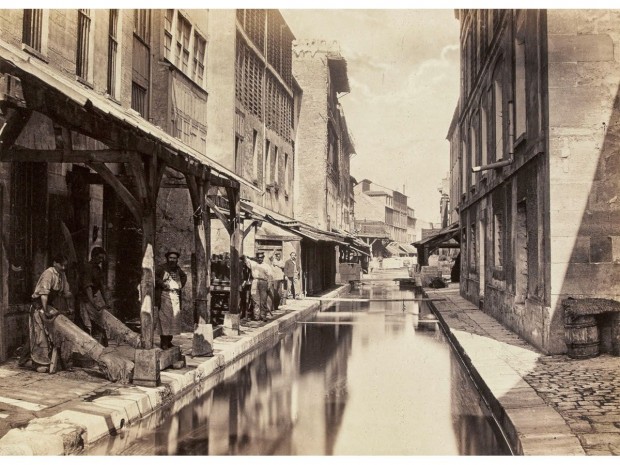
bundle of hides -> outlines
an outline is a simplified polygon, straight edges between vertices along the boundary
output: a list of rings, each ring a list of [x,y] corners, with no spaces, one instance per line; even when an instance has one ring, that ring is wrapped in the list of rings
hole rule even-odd
[[[445,282],[442,278],[438,277],[434,277],[429,284],[428,287],[437,289],[439,288],[443,288],[447,287]]]
[[[117,355],[110,353],[104,353],[104,347],[88,334],[82,330],[72,322],[65,316],[61,314],[57,316],[51,321],[47,323],[47,328],[52,338],[54,345],[60,349],[61,359],[65,365],[73,352],[76,352],[95,361],[107,379],[113,382],[119,381],[124,384],[130,382],[132,375],[134,366],[133,362]]]
[[[92,318],[100,327],[104,328],[107,336],[120,344],[125,343],[134,348],[140,348],[141,336],[130,329],[108,311],[106,309],[96,313],[96,318]]]

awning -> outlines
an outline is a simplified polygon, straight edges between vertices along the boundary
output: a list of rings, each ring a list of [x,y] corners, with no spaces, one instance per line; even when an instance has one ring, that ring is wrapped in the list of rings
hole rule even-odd
[[[343,236],[347,242],[349,242],[350,246],[355,246],[357,249],[366,250],[365,254],[369,255],[368,251],[370,251],[370,246],[356,236],[346,231],[337,228],[333,228],[333,231]]]
[[[323,231],[284,215],[272,211],[258,205],[248,200],[241,200],[241,209],[253,218],[270,223],[297,236],[301,236],[314,242],[329,242],[341,245],[349,245],[344,241],[344,237],[331,232]]]
[[[410,254],[417,254],[417,249],[414,247],[412,245],[403,243],[399,243],[399,246],[405,253]]]
[[[392,242],[386,246],[386,250],[392,254],[393,255],[399,255],[401,254],[401,250],[397,242]]]
[[[369,257],[371,257],[371,254],[367,251],[365,251],[354,246],[349,246],[352,250],[360,254],[365,255]]]
[[[43,87],[46,92],[58,92],[77,107],[107,119],[111,119],[128,129],[137,132],[143,137],[151,140],[170,151],[172,156],[180,157],[189,166],[197,164],[204,165],[224,177],[249,187],[254,190],[259,190],[254,185],[225,167],[170,135],[140,116],[135,111],[120,106],[104,96],[68,77],[63,75],[52,67],[39,62],[28,54],[0,39],[0,72],[6,72],[16,75],[24,83],[30,83],[39,87]],[[79,128],[71,128],[79,131]]]
[[[438,233],[432,236],[430,236],[422,240],[418,241],[412,244],[418,249],[423,246],[434,245],[448,242],[453,239],[460,243],[459,239],[460,229],[458,223],[454,223],[449,226],[438,231]]]
[[[258,240],[275,240],[287,242],[290,241],[297,241],[302,240],[300,236],[289,231],[267,222],[263,222],[260,227],[257,228],[255,238]]]

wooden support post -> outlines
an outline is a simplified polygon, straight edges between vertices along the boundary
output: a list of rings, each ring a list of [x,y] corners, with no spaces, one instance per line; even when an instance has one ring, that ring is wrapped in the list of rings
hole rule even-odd
[[[205,201],[209,185],[209,181],[204,181],[190,174],[185,174],[194,212],[194,249],[196,260],[196,265],[192,281],[194,286],[196,299],[194,303],[197,318],[195,322],[192,352],[192,356],[213,356],[213,328],[210,321],[210,248],[210,222],[208,208]]]
[[[239,330],[239,312],[240,294],[239,289],[241,282],[241,276],[240,257],[243,253],[242,249],[243,245],[243,223],[240,214],[240,197],[238,188],[226,187],[229,202],[231,227],[230,264],[230,284],[229,311],[225,318],[224,327],[225,334],[229,333],[238,334]]]
[[[142,349],[153,349],[154,317],[154,310],[153,306],[154,302],[155,269],[155,237],[156,219],[154,209],[150,209],[144,212],[142,223],[143,236],[142,239],[142,275],[140,285],[140,290],[141,306],[140,313],[142,344]]]

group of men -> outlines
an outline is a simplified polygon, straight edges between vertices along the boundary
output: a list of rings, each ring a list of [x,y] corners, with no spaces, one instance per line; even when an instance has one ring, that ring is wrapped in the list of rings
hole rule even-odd
[[[52,265],[41,274],[33,292],[30,319],[30,341],[21,357],[20,365],[32,360],[34,368],[41,372],[49,371],[55,341],[50,326],[58,314],[63,314],[81,326],[84,331],[106,346],[107,342],[106,331],[96,323],[98,313],[110,309],[105,291],[105,275],[103,265],[106,259],[106,251],[101,247],[93,247],[90,260],[81,271],[79,278],[79,291],[77,301],[79,305],[79,318],[75,318],[73,298],[66,275],[68,259],[62,255],[53,256]],[[242,270],[241,299],[241,317],[267,321],[268,315],[286,302],[286,298],[300,298],[299,271],[296,254],[292,252],[286,262],[282,260],[280,251],[276,251],[265,263],[265,253],[259,252],[254,260],[242,255],[241,259],[247,268]],[[182,289],[187,281],[186,273],[178,266],[179,252],[169,250],[166,254],[166,262],[155,268],[155,319],[156,331],[160,333],[160,348],[165,349],[173,347],[172,340],[181,330]],[[253,309],[252,315],[247,314]]]
[[[243,275],[243,281],[241,285],[241,318],[247,318],[256,321],[268,321],[268,315],[272,314],[272,310],[278,310],[279,306],[286,304],[286,298],[297,299],[301,298],[299,279],[300,275],[296,252],[291,252],[289,260],[283,261],[281,251],[275,251],[266,262],[264,252],[257,253],[255,259],[245,256],[240,257],[246,266]]]

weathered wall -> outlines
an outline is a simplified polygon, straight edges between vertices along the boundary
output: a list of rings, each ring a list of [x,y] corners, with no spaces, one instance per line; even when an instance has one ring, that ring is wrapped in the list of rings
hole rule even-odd
[[[548,15],[549,68],[549,163],[550,167],[551,307],[559,313],[561,300],[566,297],[601,297],[620,300],[620,202],[617,197],[620,190],[620,100],[618,94],[620,83],[620,12],[616,10],[549,10]]]
[[[327,229],[327,187],[326,183],[328,131],[327,127],[328,111],[328,67],[324,52],[305,50],[301,51],[295,43],[293,54],[293,74],[304,92],[299,121],[296,146],[297,150],[298,178],[295,212],[298,219],[321,229]]]
[[[459,207],[462,236],[461,257],[461,293],[505,325],[542,350],[553,353],[564,352],[563,321],[549,308],[548,261],[549,240],[548,231],[548,175],[546,151],[546,12],[536,10],[506,10],[498,17],[499,10],[494,10],[495,33],[474,53],[462,46],[462,65],[469,74],[463,82],[457,117],[450,128],[452,173],[452,189],[456,189]],[[471,25],[485,20],[481,10],[472,10],[461,15],[462,43],[471,36]],[[508,166],[472,173],[470,167],[506,159]],[[517,67],[516,45],[523,46],[523,68]],[[495,134],[496,121],[502,132]]]
[[[235,103],[235,58],[236,12],[232,9],[217,9],[211,11],[208,25],[209,35],[206,69],[207,77],[207,90],[209,94],[209,101],[207,115],[207,140],[208,156],[234,171],[234,146],[235,142],[234,131]]]

